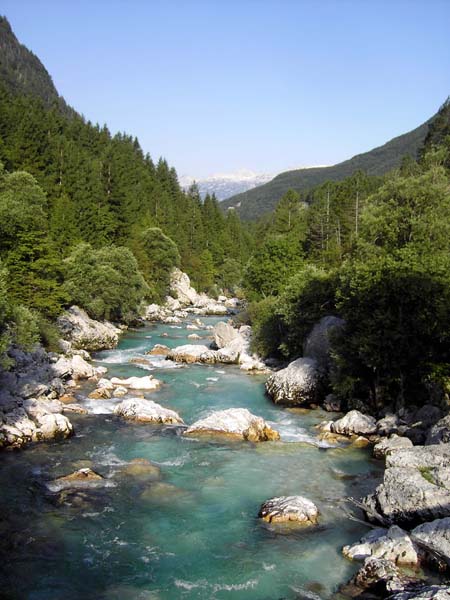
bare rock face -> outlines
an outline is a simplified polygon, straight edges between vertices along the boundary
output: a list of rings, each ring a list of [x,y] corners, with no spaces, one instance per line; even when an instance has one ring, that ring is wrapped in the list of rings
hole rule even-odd
[[[271,375],[266,382],[266,390],[268,394],[276,404],[281,404],[295,406],[307,405],[316,402],[317,398],[317,392],[320,382],[320,378],[316,361],[309,358],[300,358],[290,363],[286,368]]]
[[[152,401],[140,398],[132,398],[121,401],[115,408],[114,413],[115,414],[129,420],[141,423],[176,424],[183,424],[183,420],[175,411],[165,408],[158,404]]]
[[[365,560],[363,565],[347,585],[340,589],[348,596],[364,598],[395,598],[394,593],[399,592],[403,592],[410,586],[417,585],[417,579],[403,575],[392,561],[370,557]]]
[[[450,443],[450,415],[448,415],[438,421],[429,431],[425,443],[427,445],[431,445],[445,443]]]
[[[103,349],[113,348],[117,345],[121,331],[109,322],[99,322],[90,318],[85,311],[76,306],[72,306],[62,315],[58,319],[57,324],[64,338],[70,341],[73,348],[83,349],[89,351],[95,351]]]
[[[188,275],[180,270],[176,268],[171,272],[170,285],[171,296],[177,300],[183,305],[195,305],[198,300],[198,295],[195,289],[191,285],[190,280]]]
[[[244,408],[233,408],[225,410],[212,412],[209,416],[194,423],[183,433],[186,435],[226,435],[242,439],[253,442],[268,441],[275,441],[280,439],[279,433],[271,428],[262,418],[254,415]]]
[[[406,437],[402,437],[395,434],[388,438],[384,438],[374,446],[373,453],[375,458],[383,458],[395,451],[401,449],[408,448],[412,448],[413,445],[410,439]]]
[[[420,584],[411,585],[406,589],[389,596],[390,600],[450,600],[450,587],[443,585],[436,585]]]
[[[216,361],[216,357],[215,352],[211,350],[204,345],[191,345],[186,345],[180,346],[171,350],[167,356],[168,359],[176,362],[180,362],[190,364],[198,362],[203,363],[214,364]]]
[[[364,414],[356,410],[352,410],[340,419],[331,423],[331,432],[347,436],[354,435],[373,435],[376,431],[376,422],[375,418]]]
[[[450,518],[437,519],[431,522],[422,524],[413,529],[411,533],[414,540],[417,539],[425,543],[446,556],[450,558]],[[431,557],[426,556],[427,560]],[[426,554],[426,551],[422,551]]]
[[[448,468],[450,453],[450,444],[440,444],[426,447],[417,446],[407,449],[397,450],[386,456],[386,469],[384,475],[383,483],[376,488],[375,492],[364,499],[364,503],[368,508],[369,517],[371,510],[375,510],[393,523],[410,526],[427,521],[450,517],[450,473]]]
[[[269,499],[261,505],[258,516],[269,523],[281,523],[294,522],[303,525],[313,525],[317,523],[319,514],[318,509],[314,503],[305,497],[299,496],[284,496]]]
[[[417,551],[413,543],[407,533],[399,527],[394,525],[387,530],[380,528],[372,530],[360,540],[358,544],[344,546],[342,552],[348,559],[362,561],[370,557],[387,560],[399,565],[409,565],[414,566],[418,564],[419,560]]]
[[[239,336],[239,331],[227,323],[222,321],[214,325],[213,334],[215,343],[218,349],[222,349],[233,341],[233,340]]]

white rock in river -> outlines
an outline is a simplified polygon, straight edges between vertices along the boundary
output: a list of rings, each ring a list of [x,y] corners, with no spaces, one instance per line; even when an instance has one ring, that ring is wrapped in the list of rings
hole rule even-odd
[[[239,331],[226,322],[221,321],[214,326],[213,333],[215,343],[218,349],[224,348],[226,346],[236,338],[240,335]]]
[[[54,440],[63,439],[73,434],[73,426],[67,417],[58,413],[56,414],[52,413],[50,414],[44,415],[38,418],[38,422],[39,426],[35,435],[36,439],[41,440]]]
[[[191,285],[190,280],[188,275],[177,268],[174,268],[171,274],[170,281],[170,290],[173,297],[178,300],[184,305],[195,305],[198,300],[198,295],[195,289]]]
[[[62,315],[58,318],[57,323],[58,327],[65,338],[69,340],[74,348],[79,348],[90,351],[113,348],[117,345],[121,331],[109,322],[101,322],[91,319],[84,310],[76,306],[72,306]]]
[[[215,353],[204,345],[191,345],[186,345],[180,346],[171,350],[167,356],[167,358],[176,362],[191,363],[199,362],[212,364],[216,362],[216,358]]]
[[[111,383],[115,386],[126,387],[134,390],[138,390],[153,391],[157,389],[161,386],[161,381],[150,376],[136,377],[130,377],[126,379],[123,379],[116,377],[111,378]]]
[[[165,408],[158,404],[149,400],[138,398],[131,398],[123,401],[116,406],[113,413],[128,420],[144,423],[179,424],[183,424],[183,420],[175,411]]]
[[[225,410],[213,412],[207,417],[196,422],[190,426],[184,433],[186,435],[207,434],[205,435],[216,434],[228,435],[255,442],[262,441],[272,441],[279,440],[279,433],[271,428],[262,418],[254,415],[244,408],[233,408]]]
[[[305,525],[316,524],[318,520],[319,512],[315,504],[307,498],[300,496],[283,496],[270,499],[263,503],[260,508],[258,516],[264,520],[271,523],[282,522],[294,522]]]
[[[376,433],[376,421],[374,417],[362,413],[356,410],[352,410],[343,417],[331,423],[331,432],[344,435],[370,435]]]
[[[275,403],[290,405],[301,405],[314,403],[317,399],[317,390],[320,379],[316,361],[309,358],[299,358],[289,364],[286,368],[279,371],[270,376],[266,383],[266,391]]]
[[[377,528],[370,531],[356,544],[344,546],[342,552],[348,559],[362,561],[369,557],[389,560],[399,565],[417,565],[419,560],[416,548],[407,533],[399,527],[394,525],[387,529]]]

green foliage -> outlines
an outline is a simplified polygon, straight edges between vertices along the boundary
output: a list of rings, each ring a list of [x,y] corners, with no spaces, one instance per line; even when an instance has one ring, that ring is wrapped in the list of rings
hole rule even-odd
[[[281,236],[267,238],[263,243],[255,252],[246,267],[244,274],[243,282],[249,297],[252,299],[257,299],[272,295],[277,295],[281,290],[286,282],[296,271],[302,264],[302,254],[298,244],[291,242],[288,238]]]
[[[248,316],[253,328],[252,349],[263,357],[273,356],[276,357],[281,355],[280,350],[280,346],[285,333],[285,328],[283,320],[278,310],[279,304],[279,299],[273,295],[256,302],[251,303],[248,310]]]
[[[138,269],[137,261],[129,249],[122,247],[105,247],[97,250],[88,244],[84,243],[77,246],[65,261],[65,278],[64,287],[69,297],[71,302],[85,308],[89,315],[94,318],[121,321],[127,322],[137,315],[141,303],[149,291],[147,284]]]
[[[160,228],[153,227],[146,229],[135,238],[131,243],[131,247],[136,258],[140,269],[146,281],[154,292],[154,301],[162,301],[168,292],[170,280],[170,274],[173,268],[180,266],[180,257],[178,249],[176,245],[169,237],[164,234]]]
[[[337,347],[339,373],[335,388],[343,395],[349,397],[369,398],[374,407],[379,407],[393,400],[401,404],[425,398],[425,383],[433,369],[433,363],[450,360],[450,279],[448,275],[450,260],[437,265],[434,260],[420,261],[412,257],[400,260],[390,257],[375,257],[368,261],[350,263],[342,270],[337,296],[339,313],[346,321],[345,331]]]
[[[240,283],[242,276],[242,267],[240,263],[235,259],[231,258],[227,258],[221,265],[220,272],[217,278],[217,282],[220,287],[224,290],[230,293],[234,294],[237,288]]]

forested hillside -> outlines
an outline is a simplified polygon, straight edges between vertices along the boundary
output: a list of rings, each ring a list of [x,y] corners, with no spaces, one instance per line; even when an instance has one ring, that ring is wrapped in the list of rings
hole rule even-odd
[[[272,215],[260,221],[257,228],[258,245],[246,268],[244,282],[247,296],[252,300],[249,311],[255,334],[255,349],[264,356],[276,356],[291,360],[303,355],[304,342],[313,325],[325,315],[342,317],[345,326],[333,341],[334,368],[328,388],[352,407],[365,406],[373,410],[387,405],[400,407],[406,404],[421,404],[431,397],[450,397],[450,107],[448,100],[440,110],[420,151],[420,159],[404,158],[400,167],[383,177],[369,176],[360,170],[341,182],[327,182],[302,195],[292,190],[285,194]]]
[[[282,173],[266,184],[232,197],[222,203],[222,208],[227,209],[234,206],[242,219],[247,221],[255,219],[273,210],[282,196],[290,189],[300,192],[306,191],[327,181],[339,181],[344,179],[359,170],[363,171],[368,175],[382,175],[399,166],[403,156],[408,155],[415,158],[427,135],[431,119],[412,131],[391,140],[384,145],[333,166],[293,170]]]
[[[58,95],[47,72],[39,60],[16,40],[5,18],[0,21],[0,216],[0,252],[4,307],[0,322],[0,331],[9,336],[25,311],[28,322],[54,318],[66,305],[76,302],[87,308],[93,316],[127,320],[135,315],[141,301],[161,300],[166,294],[170,270],[178,265],[189,274],[196,288],[214,293],[218,288],[232,288],[240,278],[241,268],[251,253],[251,237],[242,228],[237,215],[232,211],[224,217],[215,198],[208,195],[202,202],[195,185],[186,194],[180,187],[175,169],[162,158],[155,162],[141,148],[137,139],[123,133],[111,135],[107,127],[91,123],[70,109]]]

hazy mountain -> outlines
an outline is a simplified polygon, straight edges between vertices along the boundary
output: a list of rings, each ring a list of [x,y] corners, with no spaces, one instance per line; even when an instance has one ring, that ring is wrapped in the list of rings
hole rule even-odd
[[[224,209],[235,208],[243,220],[253,220],[274,209],[281,197],[290,189],[301,191],[309,189],[328,180],[339,181],[349,176],[355,171],[360,169],[371,175],[382,175],[400,165],[403,156],[408,154],[415,157],[423,144],[428,132],[429,125],[435,117],[415,129],[407,133],[392,139],[382,146],[376,148],[333,166],[296,169],[281,173],[275,177],[269,182],[239,194],[235,195],[224,201],[222,205]]]
[[[189,176],[184,176],[180,177],[180,183],[182,187],[187,188],[195,182],[198,186],[203,198],[207,193],[211,194],[214,193],[219,201],[220,201],[268,182],[275,176],[273,174],[257,173],[246,169],[242,169],[234,173],[226,174],[216,174],[206,178],[199,179]]]

